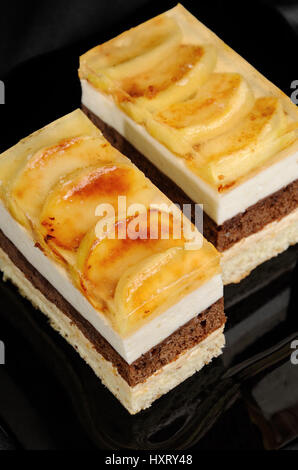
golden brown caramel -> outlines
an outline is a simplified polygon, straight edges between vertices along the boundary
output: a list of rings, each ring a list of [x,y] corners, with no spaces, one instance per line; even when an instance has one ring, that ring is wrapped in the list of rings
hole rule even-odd
[[[189,72],[200,59],[205,51],[199,46],[179,45],[172,56],[168,57],[166,61],[162,60],[157,66],[157,70],[153,71],[152,69],[145,70],[137,75],[125,78],[119,83],[119,87],[132,98],[144,97],[150,100],[156,97],[157,94],[167,89],[187,75]]]
[[[58,179],[77,169],[110,159],[117,159],[118,155],[117,150],[113,153],[104,151],[102,145],[102,140],[94,137],[85,136],[68,140],[62,140],[55,145],[48,148],[43,148],[38,151],[29,158],[26,158],[17,173],[8,185],[7,198],[10,209],[20,223],[27,225],[26,220],[29,216],[30,224],[35,223],[41,210],[45,200],[52,186],[56,183]],[[24,212],[26,215],[25,219],[23,216]]]
[[[96,308],[105,309],[115,327],[121,335],[129,334],[142,325],[148,318],[152,318],[171,306],[177,302],[185,295],[198,287],[206,280],[219,273],[219,256],[211,245],[204,241],[202,249],[191,251],[185,249],[185,239],[182,235],[179,239],[175,238],[174,228],[176,221],[172,215],[156,211],[119,221],[115,224],[116,238],[109,239],[108,237],[98,238],[94,231],[89,232],[82,242],[78,252],[77,263],[80,284],[86,296]],[[132,238],[132,225],[137,228],[137,235]],[[125,239],[119,239],[119,232],[123,233],[123,228],[125,233]],[[150,221],[153,228],[150,234]]]
[[[162,312],[160,306],[166,304],[168,308],[178,302],[184,296],[201,286],[204,282],[220,272],[219,259],[214,258],[214,252],[208,253],[208,249],[206,245],[201,250],[197,250],[195,254],[182,248],[170,248],[163,256],[157,255],[151,257],[131,268],[120,280],[117,286],[115,298],[116,302],[116,306],[122,314],[119,324],[122,329],[123,334],[135,330],[143,324],[149,318],[156,316]],[[145,270],[145,276],[140,277],[139,272],[140,268]]]
[[[53,188],[45,202],[40,217],[40,231],[47,244],[53,249],[59,247],[69,250],[76,250],[85,234],[95,225],[99,218],[96,214],[96,209],[99,204],[112,204],[117,216],[118,195],[126,196],[128,205],[136,199],[147,204],[153,191],[152,187],[140,172],[132,166],[121,164],[112,164],[95,167],[90,167],[71,174]]]
[[[213,139],[201,143],[197,149],[197,153],[193,159],[187,163],[198,174],[212,184],[215,184],[218,188],[219,192],[229,189],[236,183],[239,178],[261,165],[272,156],[295,141],[295,131],[289,130],[287,124],[287,120],[279,100],[274,97],[263,97],[256,100],[253,109],[230,131]]]
[[[160,122],[176,129],[181,129],[198,124],[206,124],[216,118],[228,104],[234,91],[239,88],[242,78],[239,74],[231,74],[215,73],[210,76],[208,81],[198,92],[192,99],[171,105],[168,109],[158,112],[155,117]]]
[[[177,154],[185,155],[199,149],[198,144],[203,141],[222,134],[236,125],[249,111],[252,107],[254,102],[253,94],[250,88],[245,81],[239,74],[225,73],[212,73],[206,83],[198,89],[197,93],[190,99],[175,103],[167,108],[156,113],[152,117],[147,119],[145,124],[149,132]]]

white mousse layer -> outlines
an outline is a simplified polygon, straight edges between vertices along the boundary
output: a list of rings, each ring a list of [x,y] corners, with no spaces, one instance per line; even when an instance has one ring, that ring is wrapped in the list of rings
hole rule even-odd
[[[171,334],[177,329],[214,303],[223,296],[223,287],[220,275],[215,276],[208,281],[199,288],[185,297],[179,302],[163,313],[146,324],[129,337],[123,338],[113,329],[107,318],[93,307],[78,289],[74,286],[63,268],[43,254],[41,250],[36,247],[32,238],[22,226],[15,221],[0,201],[0,228],[6,236],[17,248],[35,269],[52,284],[55,289],[103,336],[126,361],[130,364],[142,355]]]
[[[143,126],[135,122],[121,110],[117,107],[112,98],[105,95],[96,89],[85,80],[81,80],[82,92],[82,103],[92,112],[117,131],[126,139],[142,154],[147,158],[162,172],[167,175],[195,202],[203,205],[204,211],[219,225],[245,210],[260,200],[281,189],[298,178],[298,153],[287,156],[257,174],[231,190],[221,194],[193,173],[182,159],[176,156],[168,149],[151,136]]]

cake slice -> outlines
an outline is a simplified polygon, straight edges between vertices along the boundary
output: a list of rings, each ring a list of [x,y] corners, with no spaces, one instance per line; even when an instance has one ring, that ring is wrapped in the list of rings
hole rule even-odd
[[[79,74],[81,80],[83,109],[98,127],[120,146],[127,148],[140,164],[145,157],[182,189],[191,200],[204,206],[204,234],[222,254],[223,284],[238,283],[260,264],[285,250],[298,241],[298,110],[292,101],[180,5],[179,5],[165,13],[87,52],[81,57]],[[162,40],[164,47],[158,41],[158,31],[165,29],[166,24],[176,39],[168,48],[166,40]],[[135,43],[144,36],[151,36],[151,43],[145,48],[135,49]],[[109,62],[102,63],[105,56],[109,56]]]
[[[51,323],[81,355],[108,388],[132,414],[150,406],[153,401],[173,388],[220,354],[224,345],[224,330],[223,289],[220,270],[219,253],[197,230],[182,213],[132,162],[109,144],[102,134],[79,109],[31,135],[0,155],[0,267],[5,279],[10,279],[28,299],[48,317]]]

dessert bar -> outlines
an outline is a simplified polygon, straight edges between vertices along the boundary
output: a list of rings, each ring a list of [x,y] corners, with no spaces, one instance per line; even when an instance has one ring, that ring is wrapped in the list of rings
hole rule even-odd
[[[140,162],[146,158],[175,183],[191,200],[204,205],[204,234],[222,254],[223,284],[238,283],[260,264],[284,251],[298,242],[298,147],[297,134],[298,112],[292,101],[180,5],[140,25],[101,45],[95,47],[81,56],[79,74],[81,80],[83,109],[97,126],[121,146],[131,145],[131,154]]]
[[[221,353],[224,345],[224,330],[223,289],[218,252],[196,229],[178,209],[172,211],[172,203],[129,159],[113,148],[81,110],[76,110],[22,140],[0,156],[0,267],[5,279],[9,279],[18,287],[20,292],[48,317],[52,325],[78,352],[110,390],[132,414],[150,406],[152,402],[189,377]],[[118,203],[125,198],[126,210]],[[179,238],[175,230],[180,227],[181,231]]]

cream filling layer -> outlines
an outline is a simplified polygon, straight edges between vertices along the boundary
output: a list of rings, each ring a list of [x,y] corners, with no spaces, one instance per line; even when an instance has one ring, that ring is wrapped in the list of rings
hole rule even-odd
[[[32,238],[26,230],[17,222],[13,218],[0,201],[0,228],[6,236],[41,275],[46,278],[55,289],[104,337],[125,360],[129,364],[163,340],[188,321],[210,306],[223,296],[223,288],[221,276],[217,275],[205,282],[201,287],[187,295],[176,304],[157,317],[147,323],[130,336],[123,338],[113,329],[107,318],[93,307],[78,289],[74,285],[63,268],[45,255],[41,250],[36,247]]]
[[[142,154],[147,158],[162,172],[168,176],[195,202],[203,205],[204,210],[219,226],[227,220],[244,211],[255,203],[286,186],[298,178],[298,152],[281,159],[236,187],[224,193],[219,193],[212,187],[193,173],[187,166],[183,159],[176,156],[168,149],[151,136],[143,126],[138,124],[117,107],[112,98],[102,93],[85,80],[81,80],[82,92],[82,103],[92,112],[122,135],[126,139]]]

